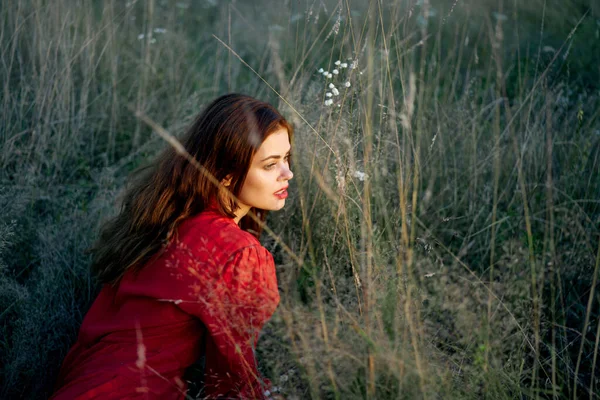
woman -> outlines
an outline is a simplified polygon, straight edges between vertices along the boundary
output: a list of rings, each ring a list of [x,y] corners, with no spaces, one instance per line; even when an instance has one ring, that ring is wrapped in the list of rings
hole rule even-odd
[[[269,398],[269,381],[260,379],[253,350],[262,327],[275,310],[279,300],[273,257],[258,241],[267,211],[284,207],[289,179],[293,177],[289,163],[293,129],[271,105],[243,95],[231,94],[218,98],[201,113],[180,142],[196,163],[168,147],[153,165],[143,168],[143,173],[126,193],[121,212],[105,225],[98,241],[92,249],[94,255],[92,269],[104,287],[83,320],[77,341],[64,359],[52,399],[172,399],[191,398],[184,372],[199,359],[203,365],[202,398]]]

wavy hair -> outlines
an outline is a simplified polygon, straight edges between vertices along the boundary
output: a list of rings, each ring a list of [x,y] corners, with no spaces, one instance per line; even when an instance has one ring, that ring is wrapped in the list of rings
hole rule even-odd
[[[133,171],[118,215],[104,223],[98,239],[88,251],[92,256],[91,270],[100,283],[117,285],[127,270],[139,271],[156,256],[160,256],[175,234],[182,221],[203,211],[212,199],[216,196],[220,212],[233,219],[238,206],[234,200],[223,200],[219,194],[219,187],[212,182],[231,178],[229,189],[236,198],[240,193],[255,153],[265,139],[276,130],[286,128],[292,142],[293,128],[273,106],[248,96],[239,94],[228,94],[218,98],[199,114],[180,141],[184,148],[206,171],[202,171],[169,146],[154,161]],[[247,215],[240,220],[240,228],[259,238],[267,215],[267,210],[251,208],[252,212],[258,217],[259,223]],[[212,175],[212,180],[206,172]]]

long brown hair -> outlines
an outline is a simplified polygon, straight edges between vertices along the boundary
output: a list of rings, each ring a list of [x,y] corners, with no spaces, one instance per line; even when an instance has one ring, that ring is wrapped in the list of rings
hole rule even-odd
[[[195,120],[180,140],[184,148],[206,171],[200,170],[169,146],[153,162],[132,172],[130,187],[126,189],[119,214],[105,223],[101,229],[99,238],[89,250],[93,255],[91,269],[101,283],[117,285],[127,270],[138,271],[155,256],[160,255],[175,233],[178,226],[183,220],[204,210],[211,199],[216,197],[221,213],[233,219],[237,205],[234,200],[223,200],[219,194],[219,187],[213,183],[231,177],[229,189],[236,198],[241,191],[254,154],[268,135],[281,128],[287,129],[291,142],[293,134],[292,127],[273,106],[245,95],[237,94],[228,94],[215,99]],[[258,238],[267,215],[266,210],[253,208],[249,211],[257,216],[261,224],[247,215],[240,220],[240,227]],[[214,179],[210,179],[208,172]]]

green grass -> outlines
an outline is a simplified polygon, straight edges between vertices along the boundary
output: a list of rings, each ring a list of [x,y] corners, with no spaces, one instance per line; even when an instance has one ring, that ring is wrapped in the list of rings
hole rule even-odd
[[[75,338],[82,319],[99,289],[88,274],[89,260],[84,251],[95,239],[101,222],[118,211],[118,196],[130,171],[148,161],[167,144],[134,114],[137,109],[173,134],[180,135],[191,120],[214,96],[237,90],[274,103],[296,127],[292,189],[285,209],[270,215],[268,223],[275,235],[263,234],[263,242],[276,258],[282,303],[264,331],[258,349],[261,370],[290,398],[425,399],[600,398],[600,373],[597,359],[600,336],[600,293],[596,286],[600,261],[600,10],[595,1],[431,1],[426,19],[427,2],[281,2],[143,1],[121,2],[14,0],[0,3],[0,369],[0,398],[46,398],[51,392],[61,361]],[[349,63],[358,59],[358,69],[343,68],[333,79],[340,93],[333,106],[324,106],[328,82],[317,69],[334,70],[336,60]]]

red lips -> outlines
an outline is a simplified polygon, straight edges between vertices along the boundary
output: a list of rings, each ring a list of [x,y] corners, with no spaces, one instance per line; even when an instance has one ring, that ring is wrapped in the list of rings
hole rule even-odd
[[[284,199],[287,198],[288,194],[287,189],[289,186],[289,185],[274,193],[274,195],[280,199]]]

